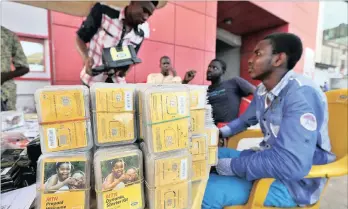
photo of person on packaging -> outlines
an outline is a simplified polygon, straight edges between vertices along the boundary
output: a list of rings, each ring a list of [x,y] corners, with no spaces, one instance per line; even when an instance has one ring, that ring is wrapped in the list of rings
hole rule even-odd
[[[137,167],[139,167],[138,157],[136,156],[130,156],[128,157],[115,159],[102,162],[102,167],[101,165],[102,170],[103,182],[102,189],[105,190],[118,190],[126,187],[131,185],[135,183],[139,180],[139,171]]]
[[[48,193],[57,193],[64,192],[72,190],[83,189],[86,187],[86,177],[84,172],[85,168],[85,162],[72,162],[74,163],[66,162],[58,162],[56,163],[46,163],[44,172],[45,192]],[[47,179],[48,175],[50,177]]]

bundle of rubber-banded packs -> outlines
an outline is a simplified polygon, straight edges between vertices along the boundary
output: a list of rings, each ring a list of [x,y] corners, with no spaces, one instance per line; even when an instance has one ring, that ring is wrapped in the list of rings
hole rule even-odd
[[[96,193],[97,209],[161,209],[165,208],[190,209],[194,196],[193,192],[202,181],[207,181],[211,164],[215,166],[217,159],[217,150],[218,130],[215,126],[211,116],[211,107],[207,105],[206,90],[205,86],[181,85],[119,84],[95,83],[90,89],[84,86],[51,86],[40,89],[35,93],[36,108],[39,115],[41,147],[43,153],[39,160],[37,174],[37,208],[54,209],[68,208],[77,209],[90,209],[91,191]]]

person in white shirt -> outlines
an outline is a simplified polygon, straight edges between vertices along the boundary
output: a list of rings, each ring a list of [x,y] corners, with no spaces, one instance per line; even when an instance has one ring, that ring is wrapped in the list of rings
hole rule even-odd
[[[168,56],[164,56],[160,58],[160,63],[161,73],[153,73],[148,75],[147,79],[147,83],[155,84],[159,84],[163,83],[170,84],[168,83],[175,84],[187,84],[194,79],[195,76],[197,72],[194,70],[189,70],[185,75],[184,80],[182,80],[180,76],[178,76],[176,71],[172,66],[171,60]]]

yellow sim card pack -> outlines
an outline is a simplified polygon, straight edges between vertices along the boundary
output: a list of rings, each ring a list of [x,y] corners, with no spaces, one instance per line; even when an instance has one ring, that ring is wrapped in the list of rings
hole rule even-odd
[[[208,143],[209,146],[218,146],[219,130],[215,125],[209,125],[211,126],[207,126],[205,127]]]
[[[198,109],[194,110],[190,110],[191,116],[191,126],[192,134],[203,134],[205,131],[205,109]]]
[[[191,146],[190,151],[192,155],[192,161],[206,160],[207,158],[208,147],[207,144],[207,139],[206,135],[196,135],[192,137],[192,142]]]
[[[208,150],[209,154],[208,159],[208,164],[211,165],[217,165],[218,157],[218,148],[216,147],[209,147]]]
[[[98,149],[94,156],[94,166],[98,209],[114,209],[118,208],[123,209],[142,209],[145,207],[143,181],[143,162],[142,153],[136,145],[126,145],[121,147],[110,147]]]
[[[185,209],[190,208],[191,202],[191,182],[185,182],[177,184],[164,186],[152,190],[148,188],[147,187],[147,192],[149,200],[148,202],[149,204],[149,209]]]
[[[150,209],[175,208],[190,208],[191,194],[191,185],[192,159],[188,150],[182,150],[173,152],[165,153],[153,154],[149,152],[147,146],[143,143],[140,144],[141,148],[144,154],[145,162],[147,196]]]
[[[85,209],[89,208],[90,184],[91,159],[89,153],[78,153],[52,154],[45,154],[40,157],[38,163],[38,182],[37,182],[39,191],[37,192],[38,196],[36,203],[38,209],[65,208],[78,208]]]
[[[201,160],[197,161],[193,161],[192,164],[192,181],[200,180],[202,179],[206,179],[208,177],[208,173],[207,171],[208,167],[207,160]]]
[[[204,179],[207,177],[208,157],[207,135],[194,135],[192,138],[192,142],[190,150],[190,152],[192,155],[192,169],[193,171],[192,176],[192,180],[195,181],[200,179]]]
[[[124,84],[120,85],[105,83],[96,83],[91,88],[92,102],[95,124],[94,123],[95,143],[99,146],[105,146],[110,145],[125,144],[134,142],[136,138],[135,133],[135,111],[134,105],[135,85],[129,84]]]
[[[149,88],[148,92],[139,92],[143,95],[139,98],[143,100],[141,104],[143,105],[142,118],[142,123],[147,122],[142,126],[145,127],[144,139],[152,152],[157,153],[183,149],[187,149],[189,146],[189,122],[190,118],[189,103],[189,93],[186,88],[180,91],[165,91],[161,92],[161,86],[157,87]],[[143,98],[149,98],[146,100]]]
[[[58,86],[56,87],[49,87],[37,90],[35,96],[40,124],[40,130],[41,146],[43,153],[77,149],[87,150],[91,148],[92,145],[91,138],[89,112],[89,95],[87,87],[83,86]]]
[[[190,108],[191,110],[196,109],[204,109],[207,102],[207,92],[205,87],[204,86],[190,85]]]

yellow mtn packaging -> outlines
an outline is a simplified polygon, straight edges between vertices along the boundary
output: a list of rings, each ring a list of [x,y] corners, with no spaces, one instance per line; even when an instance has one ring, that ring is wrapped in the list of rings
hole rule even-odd
[[[144,139],[143,122],[143,108],[142,101],[143,99],[141,98],[142,94],[141,95],[140,91],[142,88],[145,89],[150,87],[154,85],[152,84],[144,84],[140,83],[142,84],[136,84],[136,91],[135,100],[136,112],[137,128],[138,132],[137,130],[138,135],[137,135],[139,139]]]
[[[191,115],[190,119],[191,119],[190,123],[191,123],[190,125],[192,133],[193,134],[201,134],[205,132],[205,109],[197,109],[193,110],[190,110],[190,115]]]
[[[204,195],[205,191],[205,187],[207,184],[208,179],[201,179],[203,180],[193,181],[192,184],[192,199],[195,203],[198,202],[201,204],[192,205],[192,209],[194,208],[199,209],[197,208],[201,208]],[[209,166],[208,171],[210,171],[210,167]],[[196,206],[198,207],[193,207]],[[207,175],[208,177],[208,174]]]
[[[36,208],[39,209],[64,208],[70,208],[89,209],[90,195],[90,185],[91,163],[90,152],[71,152],[69,153],[49,153],[41,155],[38,161],[37,174],[37,193]]]
[[[217,164],[218,154],[218,144],[219,132],[218,128],[214,125],[210,125],[205,128],[207,137],[208,145],[208,164],[211,165],[215,165]]]
[[[193,135],[192,137],[192,141],[191,145],[190,152],[192,156],[192,172],[193,170],[192,177],[192,181],[194,181],[199,180],[207,178],[208,160],[208,146],[207,137],[204,133],[203,135]]]
[[[186,85],[189,87],[190,91],[190,104],[191,128],[192,134],[203,134],[205,130],[204,131],[205,121],[205,106],[207,102],[207,89],[205,86],[195,85]]]
[[[98,149],[94,156],[95,189],[96,189],[98,209],[142,209],[145,207],[143,182],[143,160],[142,153],[136,145],[124,145],[126,146],[102,148]]]
[[[134,101],[135,93],[135,84],[120,84],[98,83],[91,86],[91,97],[94,122],[93,126],[94,130],[94,137],[95,143],[99,146],[105,146],[127,144],[133,143],[136,139],[135,107]]]
[[[192,167],[191,163],[192,161],[190,153],[186,150],[182,150],[173,152],[156,154],[152,154],[147,150],[147,146],[143,143],[140,144],[143,151],[145,160],[145,177],[148,208],[151,209],[160,209],[167,208],[184,209],[191,208],[192,201],[191,192],[191,175]]]
[[[189,102],[189,89],[183,85],[151,85],[144,88],[139,88],[140,102],[142,108],[140,118],[144,140],[151,153],[159,153],[190,148],[189,147],[189,123],[190,119]]]
[[[89,90],[86,86],[78,85],[76,86],[54,86],[38,89],[35,93],[36,110],[37,109],[40,126],[41,149],[43,153],[62,151],[75,150],[75,151],[88,150],[93,146],[91,131],[90,113],[89,106]]]
[[[219,133],[219,129],[215,126],[214,121],[212,117],[212,109],[210,105],[206,105],[205,125],[205,129],[207,137],[208,143],[208,164],[211,165],[216,165],[218,160],[218,145]]]
[[[207,88],[206,86],[198,85],[186,85],[189,87],[190,91],[190,108],[191,110],[200,109],[205,109],[205,107],[207,103]]]

